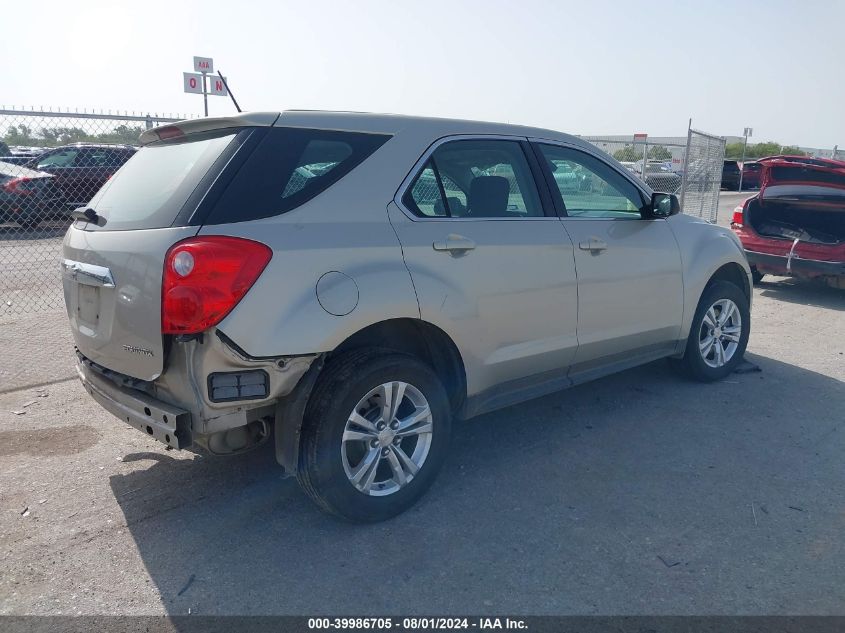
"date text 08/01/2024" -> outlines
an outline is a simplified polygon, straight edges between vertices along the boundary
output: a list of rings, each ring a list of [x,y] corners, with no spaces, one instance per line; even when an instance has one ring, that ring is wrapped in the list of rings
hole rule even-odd
[[[522,630],[528,628],[524,620],[507,618],[491,617],[486,617],[474,619],[462,618],[412,617],[395,620],[391,618],[373,618],[358,617],[354,618],[308,618],[308,628],[314,630],[326,629],[361,630],[388,630],[392,629],[415,630],[473,629],[482,630]]]

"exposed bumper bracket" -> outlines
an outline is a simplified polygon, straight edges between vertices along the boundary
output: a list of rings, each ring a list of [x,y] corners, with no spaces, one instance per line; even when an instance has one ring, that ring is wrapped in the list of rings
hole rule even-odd
[[[138,391],[123,388],[101,376],[89,365],[90,361],[80,360],[77,364],[77,372],[84,387],[101,406],[118,418],[163,443],[177,449],[187,448],[192,444],[191,417],[189,412],[160,401]]]

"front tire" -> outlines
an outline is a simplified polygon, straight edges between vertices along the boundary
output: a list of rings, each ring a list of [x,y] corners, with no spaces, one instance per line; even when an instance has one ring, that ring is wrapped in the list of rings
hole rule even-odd
[[[370,522],[386,520],[401,513],[416,503],[432,484],[442,465],[448,449],[451,421],[449,402],[445,390],[433,370],[415,357],[387,350],[356,350],[342,354],[329,362],[320,377],[308,404],[304,419],[297,477],[305,492],[324,510],[351,521]]]
[[[704,382],[712,382],[723,378],[732,373],[741,361],[747,346],[750,330],[750,319],[749,300],[741,289],[729,282],[717,281],[708,285],[700,299],[692,323],[684,356],[680,363],[682,367],[691,378]]]

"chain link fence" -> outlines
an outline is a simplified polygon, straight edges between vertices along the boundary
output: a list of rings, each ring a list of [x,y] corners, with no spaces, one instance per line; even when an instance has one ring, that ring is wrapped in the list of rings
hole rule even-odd
[[[186,117],[123,113],[63,112],[46,110],[15,110],[2,108],[0,112],[0,271],[0,319],[26,314],[63,309],[63,301],[59,270],[61,240],[70,222],[72,211],[86,205],[100,187],[135,153],[139,135],[146,129]]]
[[[633,174],[648,184],[653,190],[675,194],[680,198],[683,212],[712,222],[716,222],[726,140],[722,137],[709,134],[690,128],[687,137],[665,137],[639,138],[635,136],[609,137],[586,136],[582,138],[618,160]]]
[[[715,223],[717,219],[726,139],[689,128],[681,200],[681,207],[685,213],[706,219],[708,222]]]
[[[101,186],[136,152],[139,134],[146,129],[186,117],[123,113],[67,112],[47,110],[18,110],[1,108],[0,113],[0,266],[4,272],[0,279],[0,318],[62,309],[63,300],[58,266],[61,242],[74,210],[85,206]],[[655,190],[674,193],[682,198],[684,211],[711,221],[716,217],[725,139],[690,129],[687,138],[583,137],[624,164],[625,167]],[[417,186],[430,185],[434,195],[435,183],[421,182]]]

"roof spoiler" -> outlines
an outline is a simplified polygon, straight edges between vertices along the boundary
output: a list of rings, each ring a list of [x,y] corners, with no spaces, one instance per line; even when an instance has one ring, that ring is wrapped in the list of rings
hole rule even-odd
[[[221,129],[244,127],[271,127],[280,116],[280,112],[252,112],[226,117],[209,117],[185,120],[156,127],[145,131],[139,136],[141,145],[146,145],[156,141],[177,138],[198,133]]]

